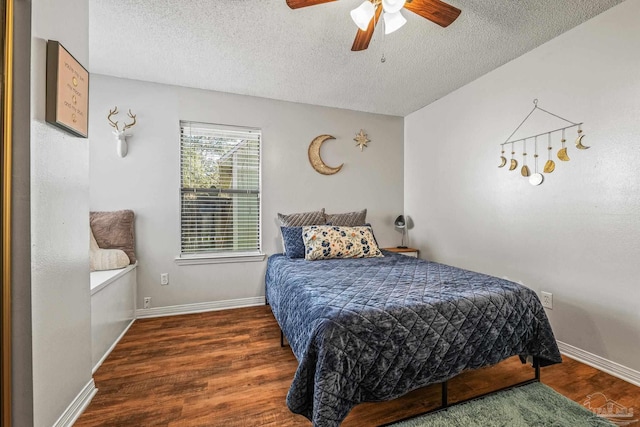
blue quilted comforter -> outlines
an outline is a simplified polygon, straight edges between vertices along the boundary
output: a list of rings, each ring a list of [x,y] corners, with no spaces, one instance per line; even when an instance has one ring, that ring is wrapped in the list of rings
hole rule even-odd
[[[357,403],[393,399],[417,388],[449,379],[464,371],[494,364],[513,355],[539,356],[542,366],[561,362],[559,351],[547,318],[536,294],[524,286],[494,277],[384,251],[385,258],[350,259],[309,261],[274,254],[269,258],[266,276],[266,292],[267,300],[299,363],[286,402],[291,411],[306,416],[316,426],[338,426]]]

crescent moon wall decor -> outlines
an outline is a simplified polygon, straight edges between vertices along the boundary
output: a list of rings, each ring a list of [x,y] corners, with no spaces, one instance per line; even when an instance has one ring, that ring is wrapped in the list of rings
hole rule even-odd
[[[575,123],[539,107],[537,98],[533,100],[534,106],[531,111],[506,140],[506,141],[500,144],[502,148],[502,154],[504,154],[504,145],[511,144],[512,150],[512,158],[509,170],[514,170],[517,166],[517,162],[514,158],[515,152],[512,144],[521,142],[523,146],[523,160],[525,159],[526,153],[526,140],[533,137],[536,141],[535,164],[535,172],[530,178],[530,183],[537,186],[544,182],[544,177],[537,169],[537,137],[547,135],[548,137],[548,159],[543,169],[544,173],[552,173],[555,169],[556,165],[551,158],[551,151],[553,148],[551,145],[551,135],[556,132],[561,132],[562,136],[560,141],[562,147],[557,154],[559,159],[565,162],[570,160],[565,145],[565,130],[572,128],[577,127],[578,136],[575,144],[577,149],[584,150],[591,147],[581,144],[584,137],[581,127],[583,123]],[[547,114],[569,123],[570,125],[538,134],[515,140],[510,140],[520,128],[537,109]],[[523,166],[521,174],[528,177],[530,173],[526,166]],[[500,159],[501,163],[499,167],[503,166],[507,163],[505,158],[501,155]]]
[[[335,174],[341,170],[344,164],[342,164],[336,167],[331,167],[325,164],[321,157],[320,152],[321,147],[323,143],[327,140],[332,139],[336,139],[330,135],[320,135],[313,139],[309,146],[308,151],[309,162],[314,169],[321,174],[326,175],[331,175]]]

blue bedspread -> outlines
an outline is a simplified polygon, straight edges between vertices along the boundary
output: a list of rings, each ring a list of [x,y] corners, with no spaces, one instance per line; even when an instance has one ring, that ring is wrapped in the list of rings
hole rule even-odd
[[[362,402],[387,400],[398,397],[414,389],[449,379],[466,370],[495,364],[513,355],[540,357],[542,366],[561,362],[559,351],[547,318],[536,294],[524,286],[494,277],[384,251],[385,258],[350,259],[309,261],[274,254],[269,258],[266,276],[266,295],[273,312],[299,363],[286,400],[290,410],[309,418],[315,426],[338,426],[354,405]]]

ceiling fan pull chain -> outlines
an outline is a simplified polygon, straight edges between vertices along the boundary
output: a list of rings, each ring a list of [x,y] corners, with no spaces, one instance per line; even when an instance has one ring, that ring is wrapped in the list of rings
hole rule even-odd
[[[383,31],[381,36],[382,40],[381,44],[382,50],[381,63],[385,63],[386,62],[385,53],[384,55],[385,45],[385,39],[386,39],[385,35],[386,31],[384,33]],[[386,30],[386,24],[383,19],[383,24],[385,27]]]

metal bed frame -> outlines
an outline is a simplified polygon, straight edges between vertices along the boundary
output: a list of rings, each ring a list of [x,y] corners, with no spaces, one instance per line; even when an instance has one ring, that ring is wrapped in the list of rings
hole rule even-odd
[[[452,407],[497,394],[506,391],[534,383],[540,382],[540,362],[538,358],[534,356],[533,359],[534,377],[505,387],[462,400],[451,403],[448,400],[448,380],[441,383],[441,405],[438,407],[424,412],[383,424],[377,427],[387,427],[397,423],[420,417],[426,415],[444,411]],[[281,329],[280,334],[280,346],[285,348],[285,338]]]
[[[466,399],[452,403],[448,403],[448,381],[441,382],[441,406],[421,413],[380,425],[379,427],[386,427],[401,422],[427,415],[445,411],[449,408],[456,406],[503,392],[530,384],[540,382],[540,365],[538,357],[533,357],[534,378],[529,379],[524,381],[482,394]]]

